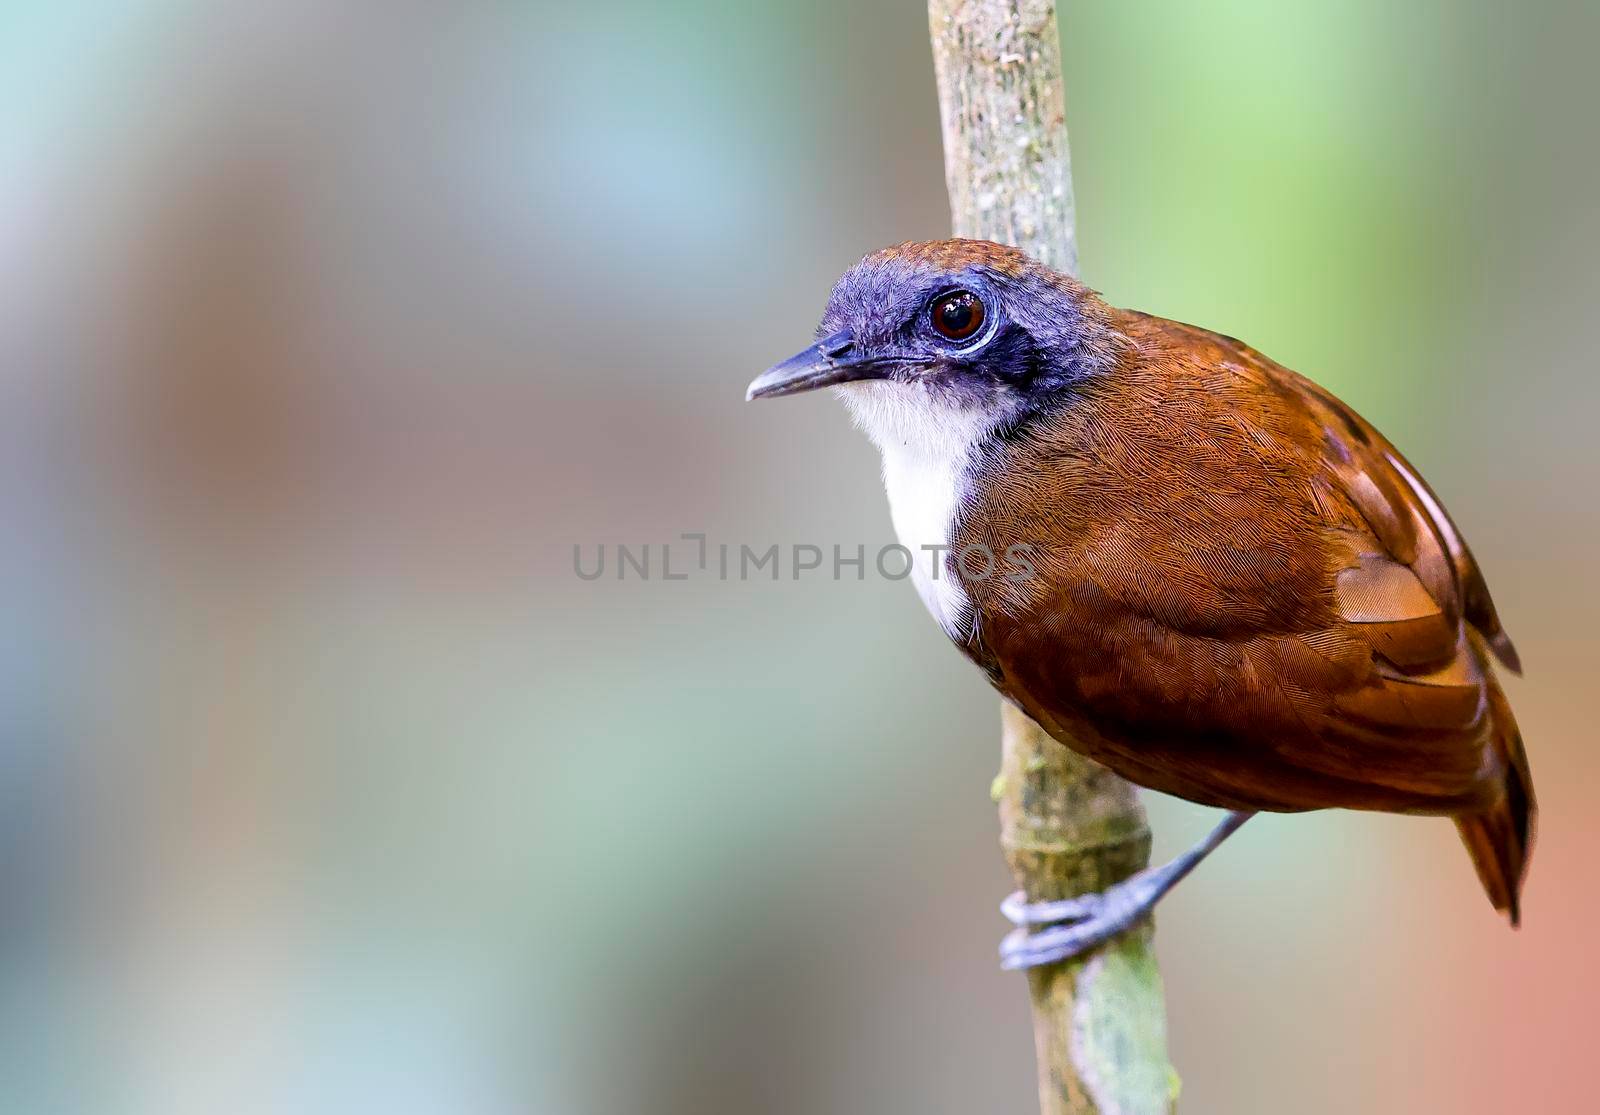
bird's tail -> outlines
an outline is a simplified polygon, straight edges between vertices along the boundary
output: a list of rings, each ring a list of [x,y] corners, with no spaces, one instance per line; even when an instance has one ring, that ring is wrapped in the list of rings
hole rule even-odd
[[[1530,771],[1520,733],[1508,703],[1490,667],[1484,662],[1493,739],[1503,770],[1499,796],[1486,811],[1456,817],[1459,832],[1473,860],[1483,886],[1496,910],[1508,912],[1512,926],[1518,925],[1520,893],[1531,855],[1537,813]]]

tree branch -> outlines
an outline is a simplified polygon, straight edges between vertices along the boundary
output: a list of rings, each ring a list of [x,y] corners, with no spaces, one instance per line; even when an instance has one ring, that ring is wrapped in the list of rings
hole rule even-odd
[[[938,81],[947,178],[955,235],[1011,243],[1058,270],[1076,273],[1077,257],[1059,36],[1054,0],[929,0],[930,31]],[[1029,971],[1043,1115],[1141,1115],[1172,1110],[1178,1081],[1167,1057],[1163,992],[1148,925],[1111,941],[1084,958]],[[1101,890],[1149,864],[1150,836],[1142,807],[1131,785],[1058,743],[1009,703],[1002,708],[1002,768],[994,786],[1007,862],[1030,901],[1055,900]]]

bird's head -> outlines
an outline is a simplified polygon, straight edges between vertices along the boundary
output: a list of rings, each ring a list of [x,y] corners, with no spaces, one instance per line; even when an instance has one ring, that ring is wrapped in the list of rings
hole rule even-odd
[[[827,386],[837,387],[863,427],[883,447],[925,440],[928,430],[956,426],[975,432],[1011,423],[1116,363],[1118,336],[1108,323],[1108,310],[1095,294],[1074,280],[1038,264],[1018,250],[985,241],[947,240],[904,244],[870,254],[843,275],[832,290],[813,346],[766,371],[749,386],[748,399],[775,397]]]

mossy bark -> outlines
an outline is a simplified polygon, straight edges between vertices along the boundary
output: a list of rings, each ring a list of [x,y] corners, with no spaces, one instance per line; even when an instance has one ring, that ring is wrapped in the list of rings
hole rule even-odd
[[[1011,243],[1059,270],[1076,273],[1077,257],[1059,36],[1054,0],[929,0],[930,29],[939,90],[947,178],[955,235]],[[1029,971],[1043,1115],[1141,1115],[1170,1112],[1175,1106],[1178,1081],[1167,1057],[1164,998],[1148,926],[1143,926],[1078,959]],[[1005,854],[1020,887],[1032,901],[1061,899],[1100,890],[1149,864],[1150,832],[1133,786],[1047,736],[1032,720],[1009,704],[1002,708],[1002,770],[995,783]]]
[[[929,0],[930,28],[939,90],[947,179],[955,235],[1017,245],[1053,268],[1076,274],[1077,264],[1074,211],[1055,0]]]
[[[1170,1112],[1176,1104],[1177,1078],[1166,1054],[1164,993],[1152,946],[1152,932],[1147,924],[1072,962],[1031,969],[1028,974],[1033,1010],[1041,1108],[1044,1115],[1140,1115]],[[1135,788],[1104,768],[1064,747],[1013,705],[1002,704],[1002,768],[993,788],[1000,812],[1002,846],[1017,883],[1032,901],[1058,900],[1101,890],[1149,864],[1151,837]]]

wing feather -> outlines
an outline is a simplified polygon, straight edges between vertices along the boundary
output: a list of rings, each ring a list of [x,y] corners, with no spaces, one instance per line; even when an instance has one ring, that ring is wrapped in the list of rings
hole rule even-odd
[[[998,553],[1013,541],[1038,539],[1042,524],[1069,527],[1041,555],[1041,575],[1030,583],[970,585],[984,613],[991,677],[1042,723],[1059,725],[1098,759],[1148,785],[1210,804],[1273,809],[1348,807],[1456,814],[1485,809],[1503,789],[1486,665],[1468,629],[1496,648],[1508,648],[1470,552],[1437,500],[1383,436],[1326,391],[1230,338],[1158,319],[1128,315],[1141,363],[1095,386],[1087,399],[1009,442],[971,523]]]
[[[1522,742],[1487,655],[1519,669],[1474,556],[1437,497],[1392,444],[1332,394],[1228,337],[1157,318],[1118,311],[1135,356],[1115,374],[1085,385],[1075,403],[1007,440],[964,525],[995,551],[1037,539],[1038,576],[1020,584],[998,579],[968,586],[984,618],[982,642],[971,649],[998,686],[1055,736],[1145,786],[1222,807],[1287,810],[1343,807],[1454,815],[1493,901],[1513,914],[1531,843],[1535,806]]]

